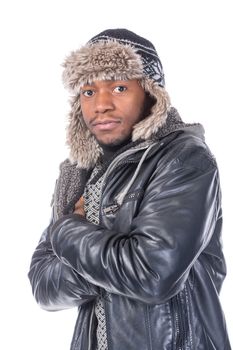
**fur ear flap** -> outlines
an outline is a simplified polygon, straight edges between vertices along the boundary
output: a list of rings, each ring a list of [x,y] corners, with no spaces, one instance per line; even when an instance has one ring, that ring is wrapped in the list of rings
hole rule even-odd
[[[156,99],[156,103],[154,105],[151,110],[151,114],[147,117],[135,125],[132,135],[132,140],[135,141],[139,139],[143,139],[145,140],[150,138],[154,134],[158,131],[158,129],[164,125],[166,121],[168,112],[170,108],[170,99],[168,94],[166,90],[162,88],[151,79],[143,78],[141,80],[141,84],[145,91],[147,91],[150,95]]]
[[[101,149],[97,142],[88,129],[85,124],[82,115],[80,103],[80,99],[75,96],[71,102],[71,111],[69,115],[69,123],[67,129],[67,144],[70,148],[70,159],[72,163],[77,162],[80,169],[81,168],[88,169],[94,166],[99,157],[101,153]]]

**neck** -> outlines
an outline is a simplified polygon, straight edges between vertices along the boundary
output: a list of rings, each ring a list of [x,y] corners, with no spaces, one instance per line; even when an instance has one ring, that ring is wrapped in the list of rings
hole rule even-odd
[[[103,151],[103,153],[102,158],[103,162],[107,161],[114,157],[114,156],[118,151],[129,143],[132,140],[128,139],[124,141],[121,144],[117,145],[111,145],[99,144]]]

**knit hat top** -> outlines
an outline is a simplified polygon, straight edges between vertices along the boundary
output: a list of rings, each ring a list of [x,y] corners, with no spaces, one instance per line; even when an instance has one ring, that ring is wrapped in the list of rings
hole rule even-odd
[[[148,40],[140,36],[133,32],[126,29],[110,29],[103,31],[97,35],[92,38],[88,43],[94,44],[101,41],[103,42],[105,41],[114,40],[124,45],[129,45],[135,48],[138,55],[141,56],[143,68],[144,75],[152,79],[157,82],[159,86],[164,87],[165,83],[164,74],[162,64],[155,48],[153,44]]]

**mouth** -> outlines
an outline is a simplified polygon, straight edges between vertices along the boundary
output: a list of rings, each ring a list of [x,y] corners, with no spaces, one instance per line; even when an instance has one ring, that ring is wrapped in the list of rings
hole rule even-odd
[[[107,131],[112,130],[118,127],[121,122],[119,120],[115,120],[109,119],[108,120],[94,121],[91,124],[92,128],[97,131]]]

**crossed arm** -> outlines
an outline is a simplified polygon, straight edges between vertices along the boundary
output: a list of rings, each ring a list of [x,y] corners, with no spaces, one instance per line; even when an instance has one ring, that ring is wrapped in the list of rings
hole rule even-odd
[[[108,230],[103,227],[88,222],[83,215],[83,209],[82,198],[76,205],[74,214],[65,216],[49,226],[44,233],[40,242],[33,256],[29,276],[35,297],[40,305],[49,310],[63,309],[79,305],[99,296],[102,290],[121,295],[146,303],[163,303],[177,293],[182,287],[188,276],[191,267],[209,242],[214,231],[218,217],[219,187],[217,170],[213,167],[203,170],[173,164],[152,179],[145,193],[139,214],[132,219],[131,230],[127,235],[115,230]],[[123,218],[127,213],[127,202],[120,209]]]

